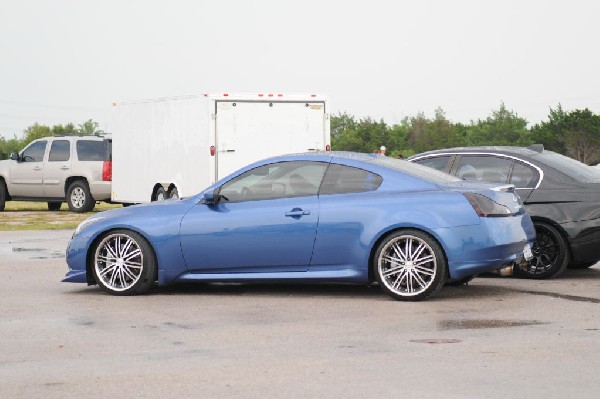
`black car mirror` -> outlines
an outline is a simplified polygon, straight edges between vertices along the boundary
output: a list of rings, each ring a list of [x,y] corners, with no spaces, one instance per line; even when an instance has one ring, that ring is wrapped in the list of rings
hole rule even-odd
[[[20,158],[18,153],[14,152],[10,154],[10,159],[15,161],[20,162],[21,160],[21,158]]]

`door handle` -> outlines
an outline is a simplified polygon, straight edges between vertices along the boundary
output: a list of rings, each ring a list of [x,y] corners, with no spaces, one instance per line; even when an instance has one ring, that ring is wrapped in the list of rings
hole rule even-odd
[[[37,166],[32,169],[36,171],[42,170],[43,169],[39,166]]]
[[[305,215],[310,215],[310,211],[308,210],[306,210],[306,211],[299,208],[295,208],[285,214],[286,217],[299,217]]]
[[[62,170],[66,170],[71,169],[67,166],[61,166],[60,169]]]

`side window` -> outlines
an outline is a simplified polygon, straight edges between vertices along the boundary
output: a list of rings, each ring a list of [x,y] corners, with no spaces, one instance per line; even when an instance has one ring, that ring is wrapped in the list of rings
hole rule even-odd
[[[109,160],[107,152],[107,147],[104,141],[96,140],[78,140],[76,144],[77,157],[79,161],[102,161]]]
[[[514,184],[516,188],[533,188],[536,186],[538,179],[538,172],[533,168],[527,165],[523,164],[519,162],[515,162],[513,168],[510,183]]]
[[[49,162],[53,162],[68,161],[70,157],[70,142],[67,140],[54,140],[51,146],[49,155],[48,160]]]
[[[466,155],[461,157],[456,175],[466,180],[477,180],[498,183],[507,183],[512,160],[493,156],[470,156]]]
[[[21,155],[23,159],[23,162],[42,162],[44,155],[47,143],[44,139],[43,141],[38,141],[32,144],[23,151]]]
[[[382,184],[382,178],[377,174],[357,168],[336,164],[331,164],[327,170],[319,193],[320,195],[365,192],[375,190]]]
[[[415,161],[415,163],[423,165],[444,172],[451,157],[449,156],[440,156],[438,157],[433,157],[422,159]]]
[[[231,202],[262,200],[316,195],[327,168],[327,163],[317,162],[281,162],[262,166],[246,172],[221,186],[219,193],[227,198]]]

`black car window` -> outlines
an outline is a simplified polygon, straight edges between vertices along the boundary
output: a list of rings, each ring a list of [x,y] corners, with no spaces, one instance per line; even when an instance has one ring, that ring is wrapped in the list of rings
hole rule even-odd
[[[70,157],[70,142],[67,140],[54,140],[51,146],[49,155],[48,160],[49,162],[53,162],[68,161]]]
[[[39,141],[33,143],[22,152],[21,156],[24,162],[42,162],[44,155],[47,143],[47,141],[43,140]]]
[[[225,196],[229,202],[236,202],[307,196],[316,195],[320,186],[328,164],[321,162],[314,162],[295,161],[291,162],[283,162],[266,165],[248,171],[224,184],[220,189],[219,194]]]
[[[324,178],[323,183],[319,192],[320,195],[333,194],[352,193],[370,191],[376,190],[382,184],[382,178],[376,174],[362,169],[336,164],[331,164],[328,168]]]
[[[95,140],[78,140],[76,144],[77,155],[78,161],[106,161],[110,159],[105,141]]]
[[[533,188],[536,186],[538,179],[538,173],[533,167],[523,164],[520,162],[515,162],[513,168],[510,180],[510,183],[515,185],[515,187],[520,188]]]
[[[507,183],[512,160],[511,159],[501,158],[493,156],[475,156],[463,155],[460,160],[456,174],[457,176],[467,180],[475,180],[499,183]]]
[[[440,156],[438,157],[433,157],[421,159],[414,161],[415,163],[423,165],[444,172],[451,157],[449,156]]]

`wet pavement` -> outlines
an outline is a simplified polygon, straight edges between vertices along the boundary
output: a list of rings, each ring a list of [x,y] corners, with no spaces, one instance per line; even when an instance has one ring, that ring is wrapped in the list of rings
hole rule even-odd
[[[0,323],[0,393],[2,397],[199,397],[337,397],[360,398],[382,395],[435,398],[575,397],[596,398],[600,393],[598,373],[600,344],[600,264],[585,270],[569,270],[558,279],[538,281],[495,277],[476,278],[468,286],[446,287],[434,298],[417,304],[391,301],[379,288],[347,285],[187,284],[161,288],[139,297],[114,297],[86,285],[59,283],[67,270],[63,254],[72,231],[23,232],[0,232]]]

